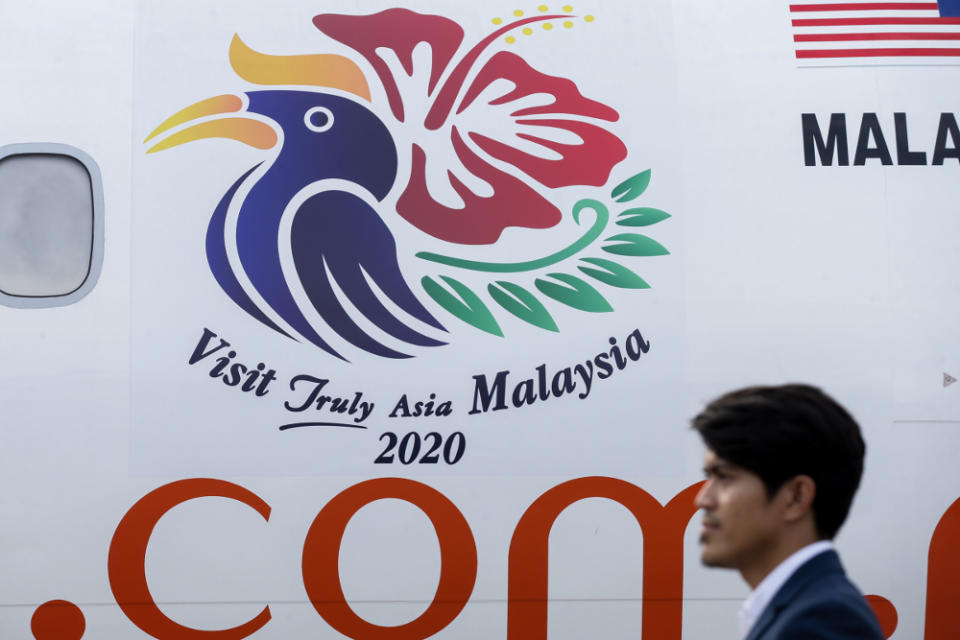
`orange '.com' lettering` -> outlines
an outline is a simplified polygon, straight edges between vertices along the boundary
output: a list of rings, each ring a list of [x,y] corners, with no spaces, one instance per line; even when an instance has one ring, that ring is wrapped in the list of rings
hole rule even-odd
[[[337,495],[320,511],[307,532],[302,555],[303,584],[313,606],[330,627],[355,640],[422,640],[442,630],[460,614],[471,596],[477,573],[477,552],[472,532],[462,513],[446,496],[425,484],[407,479],[383,478],[358,483]],[[663,506],[642,488],[614,478],[590,477],[566,481],[543,494],[527,509],[516,526],[509,549],[508,570],[507,640],[547,640],[549,535],[554,522],[568,506],[588,498],[607,498],[625,506],[635,517],[643,532],[643,614],[641,638],[660,640],[680,640],[682,628],[683,568],[683,541],[685,529],[696,510],[694,498],[702,483],[691,485]],[[429,517],[438,537],[441,556],[441,573],[437,591],[429,607],[416,619],[398,626],[378,626],[359,617],[346,602],[339,576],[339,552],[346,526],[359,509],[379,499],[407,500]],[[159,487],[134,504],[117,526],[109,551],[108,572],[113,594],[122,611],[139,629],[159,640],[240,640],[254,634],[272,619],[268,605],[253,619],[223,630],[200,630],[182,625],[163,614],[150,594],[144,567],[148,543],[154,527],[169,510],[186,501],[204,497],[222,497],[242,502],[269,521],[270,507],[255,494],[237,484],[215,479],[186,479]],[[960,636],[960,618],[951,615],[960,586],[960,554],[954,542],[960,538],[960,498],[944,514],[934,532],[930,547],[924,640],[954,640]],[[868,596],[886,637],[892,636],[897,624],[897,612],[892,603],[880,596]]]

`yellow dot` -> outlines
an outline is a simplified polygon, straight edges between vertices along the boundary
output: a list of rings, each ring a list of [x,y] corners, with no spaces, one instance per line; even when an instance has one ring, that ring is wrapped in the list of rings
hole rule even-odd
[[[541,12],[547,12],[548,10],[548,6],[546,5],[540,5],[537,9]]]
[[[525,35],[532,35],[533,31],[531,28],[527,27],[523,29],[522,32]]]
[[[518,9],[519,10],[515,10],[513,13],[516,17],[520,17],[524,15],[524,13],[523,11]]]
[[[502,23],[503,21],[501,18],[497,17],[496,17],[492,19],[492,23],[495,25],[498,25]]]
[[[552,30],[553,26],[551,23],[544,23],[543,25],[543,29],[547,31]]]
[[[569,29],[574,27],[574,23],[571,21],[565,21],[563,24],[564,28],[565,28]]]
[[[511,36],[507,36],[505,39],[505,40],[508,44],[512,44],[516,41],[515,37]]]
[[[564,6],[563,7],[563,11],[569,13],[573,11],[573,7],[570,5],[566,5]]]
[[[594,16],[590,15],[588,15],[584,17],[584,20],[589,23],[594,21],[595,20]]]

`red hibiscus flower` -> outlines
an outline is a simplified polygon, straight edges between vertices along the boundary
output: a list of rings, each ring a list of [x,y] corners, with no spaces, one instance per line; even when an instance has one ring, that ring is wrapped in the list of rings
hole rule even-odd
[[[613,122],[620,118],[614,109],[582,96],[573,81],[540,73],[515,53],[500,51],[487,58],[478,71],[473,71],[489,47],[506,33],[524,24],[570,16],[542,15],[520,19],[496,30],[454,62],[463,40],[463,29],[451,19],[399,9],[391,9],[368,16],[321,14],[313,22],[326,35],[356,50],[372,65],[383,85],[392,113],[400,123],[422,125],[423,138],[441,136],[455,154],[431,165],[425,149],[415,142],[411,146],[411,176],[397,204],[398,213],[417,228],[442,240],[462,244],[490,244],[496,242],[506,227],[548,228],[560,222],[561,212],[530,185],[532,180],[548,188],[578,185],[603,186],[612,168],[627,156],[622,140],[590,120]],[[430,70],[423,97],[409,87],[417,48],[422,42],[429,46]],[[487,158],[512,165],[524,179],[495,167]],[[390,62],[402,67],[407,77],[395,77]],[[536,101],[545,93],[553,98],[547,105]]]

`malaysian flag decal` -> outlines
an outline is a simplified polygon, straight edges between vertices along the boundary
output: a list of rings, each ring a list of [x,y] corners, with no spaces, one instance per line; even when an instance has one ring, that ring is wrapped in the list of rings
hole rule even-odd
[[[960,0],[918,1],[830,2],[819,0],[808,0],[790,5],[797,60],[803,64],[960,64]]]

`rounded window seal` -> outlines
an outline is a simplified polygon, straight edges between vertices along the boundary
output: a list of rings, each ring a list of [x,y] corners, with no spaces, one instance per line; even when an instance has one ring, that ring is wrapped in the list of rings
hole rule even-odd
[[[83,282],[74,290],[63,294],[34,296],[8,294],[0,290],[0,305],[19,308],[46,308],[66,306],[76,303],[87,295],[95,286],[101,273],[104,251],[104,199],[101,173],[98,165],[92,157],[81,149],[66,144],[56,143],[19,143],[0,146],[0,162],[7,158],[26,155],[33,156],[39,155],[68,157],[80,163],[86,171],[90,181],[92,214],[92,240],[90,254],[89,269]]]

